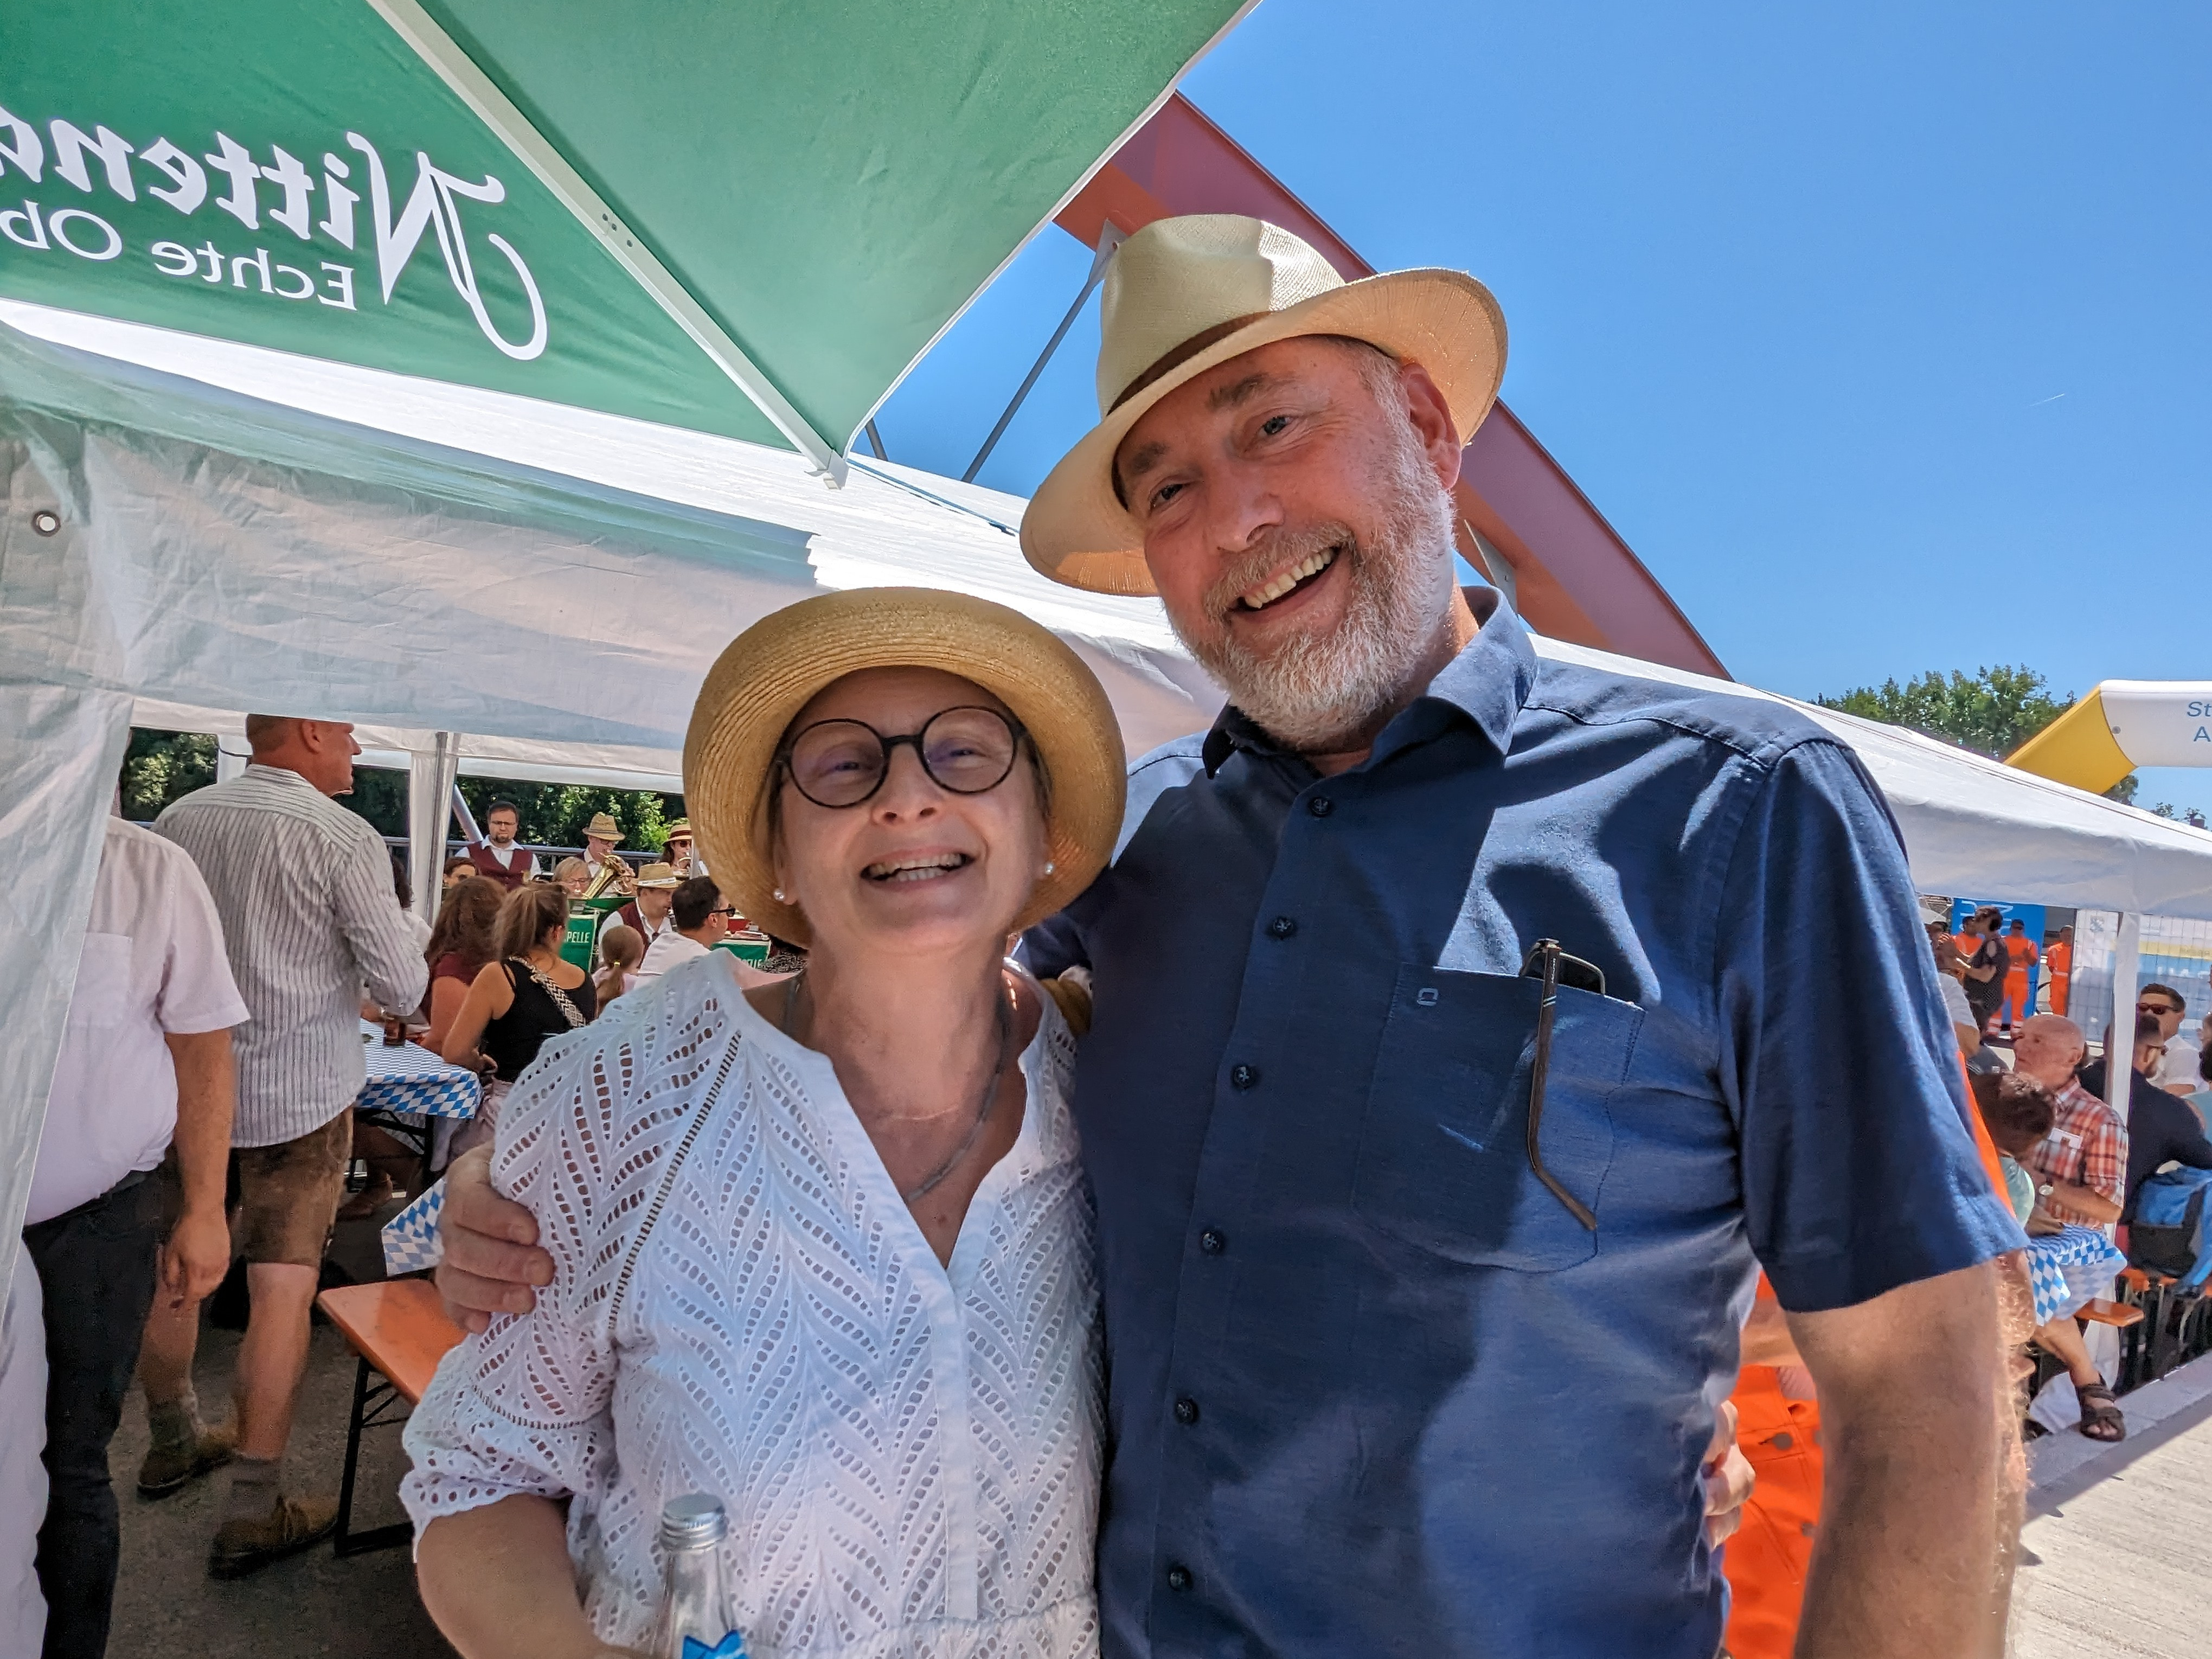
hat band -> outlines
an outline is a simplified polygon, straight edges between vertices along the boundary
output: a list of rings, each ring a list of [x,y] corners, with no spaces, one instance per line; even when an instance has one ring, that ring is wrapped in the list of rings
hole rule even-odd
[[[1276,313],[1269,310],[1237,316],[1202,331],[1164,354],[1124,388],[1106,410],[1109,415],[1180,366],[1237,331]]]

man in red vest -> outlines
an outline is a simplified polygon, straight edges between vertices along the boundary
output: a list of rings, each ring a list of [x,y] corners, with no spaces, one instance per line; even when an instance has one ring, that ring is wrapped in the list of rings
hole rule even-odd
[[[536,857],[515,843],[519,825],[519,810],[512,801],[492,802],[484,817],[489,840],[469,846],[466,855],[477,872],[511,890],[533,879],[537,872]]]

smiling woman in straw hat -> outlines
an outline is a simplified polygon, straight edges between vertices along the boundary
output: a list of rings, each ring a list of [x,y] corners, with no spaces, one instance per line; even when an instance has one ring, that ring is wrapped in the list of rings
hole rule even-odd
[[[727,1507],[732,1609],[756,1648],[777,1652],[1092,1654],[1097,1643],[1091,1575],[1099,1458],[1099,1382],[1091,1214],[1067,1105],[1073,1042],[1053,1000],[1003,956],[1008,933],[1063,907],[1105,864],[1122,814],[1124,760],[1113,714],[1095,676],[1051,634],[1006,608],[956,593],[878,589],[817,597],[769,617],[732,643],[706,678],[686,741],[684,793],[726,900],[810,951],[804,975],[744,994],[730,955],[713,951],[623,998],[590,1030],[551,1044],[503,1106],[493,1179],[532,1213],[554,1270],[532,1310],[475,1335],[448,1357],[408,1429],[424,1600],[464,1654],[538,1656],[643,1642],[656,1609],[655,1521],[668,1499],[705,1492]]]

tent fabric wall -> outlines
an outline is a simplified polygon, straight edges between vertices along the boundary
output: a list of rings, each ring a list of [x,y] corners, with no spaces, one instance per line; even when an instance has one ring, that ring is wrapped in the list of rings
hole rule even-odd
[[[0,1285],[12,1271],[50,1086],[70,1004],[108,811],[128,736],[130,701],[111,691],[37,685],[0,677],[0,844],[9,848],[12,877],[0,891],[0,922],[13,946],[0,956]]]
[[[0,968],[9,1018],[0,1043],[0,1267],[13,1250],[59,1038],[81,941],[99,839],[134,711],[154,724],[231,732],[246,709],[356,720],[370,744],[421,752],[429,734],[458,728],[525,775],[544,744],[672,773],[700,677],[730,637],[761,616],[817,591],[886,580],[978,588],[1054,625],[1102,674],[1134,750],[1203,724],[1218,697],[1176,649],[1154,609],[1062,592],[1030,574],[991,519],[1018,520],[1020,504],[975,490],[959,505],[865,476],[835,495],[808,477],[798,456],[490,394],[457,392],[439,430],[562,455],[630,455],[646,477],[679,471],[685,487],[655,495],[326,417],[0,330],[0,823],[15,862],[8,901],[14,939],[37,941]],[[249,350],[258,372],[310,380],[322,366]],[[373,375],[403,405],[450,392]],[[176,718],[187,709],[232,711],[217,724]]]

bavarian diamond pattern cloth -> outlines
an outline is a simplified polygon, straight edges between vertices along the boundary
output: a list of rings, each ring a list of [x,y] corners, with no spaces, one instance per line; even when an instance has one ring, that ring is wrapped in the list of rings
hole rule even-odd
[[[2069,1224],[2058,1234],[2029,1237],[2027,1255],[2037,1324],[2040,1325],[2074,1310],[2109,1290],[2117,1273],[2126,1265],[2124,1257],[2100,1231]]]
[[[364,1052],[368,1076],[356,1104],[360,1109],[442,1118],[467,1119],[476,1115],[481,1097],[478,1078],[413,1042],[386,1047],[379,1027],[362,1022],[362,1030],[368,1036]]]
[[[381,1228],[381,1241],[387,1276],[395,1277],[435,1268],[443,1256],[437,1224],[444,1197],[442,1178]]]

